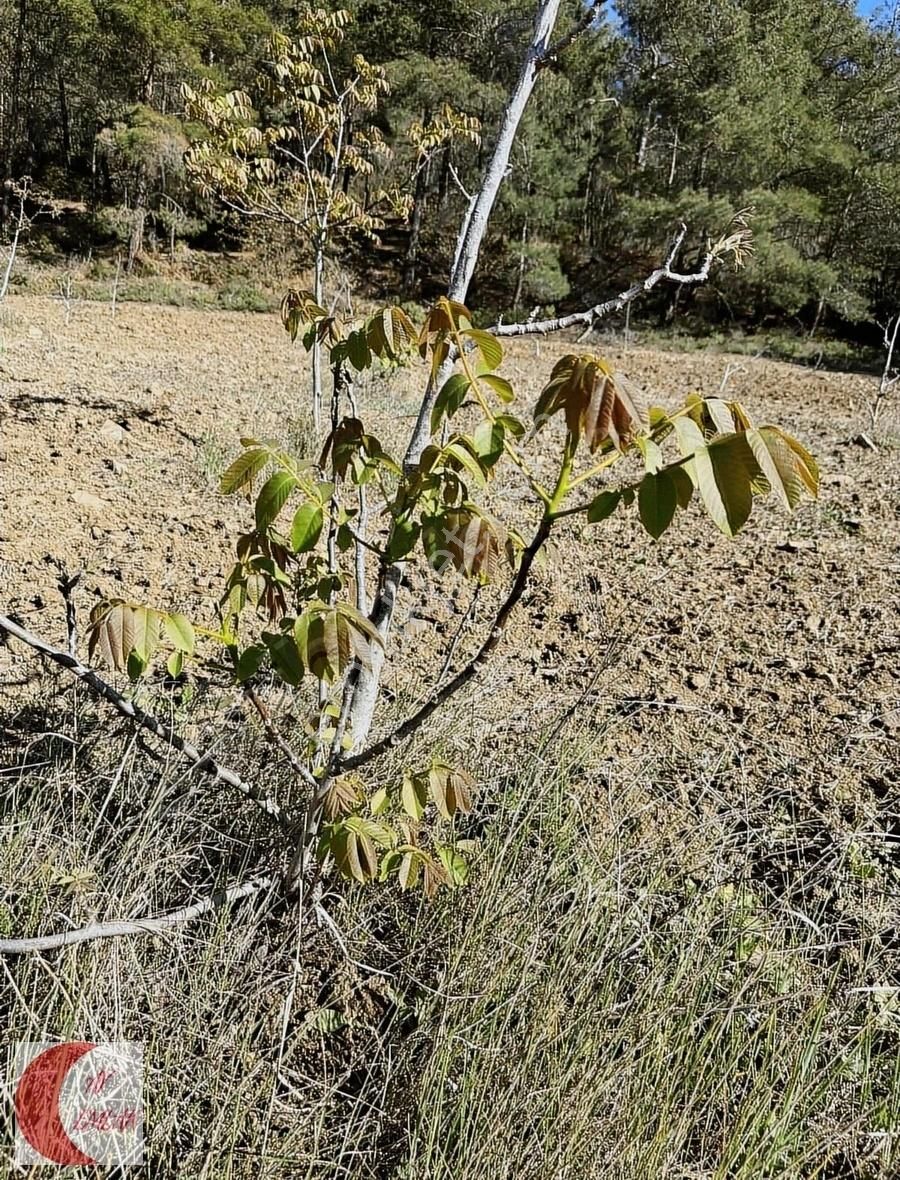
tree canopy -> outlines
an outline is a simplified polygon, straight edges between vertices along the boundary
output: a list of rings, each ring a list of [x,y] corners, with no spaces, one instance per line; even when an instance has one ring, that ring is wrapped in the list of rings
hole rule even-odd
[[[689,225],[687,247],[698,253],[739,211],[751,210],[755,241],[754,257],[739,273],[719,274],[707,288],[662,295],[648,308],[664,321],[676,313],[699,322],[735,321],[754,326],[786,321],[811,331],[826,323],[848,328],[890,312],[900,300],[900,44],[896,26],[863,20],[845,0],[739,0],[620,0],[613,14],[600,7],[591,26],[551,63],[521,129],[491,228],[490,261],[477,272],[471,300],[489,311],[565,307],[605,299],[648,270],[678,223]],[[26,175],[54,196],[84,203],[97,246],[120,226],[132,259],[141,253],[148,224],[162,241],[235,238],[235,218],[185,178],[180,156],[199,132],[186,110],[185,93],[245,91],[253,98],[253,122],[264,130],[291,115],[259,94],[256,81],[272,65],[272,35],[298,36],[305,16],[285,0],[0,0],[0,179],[10,183]],[[363,210],[370,193],[400,190],[409,197],[409,217],[389,216],[375,245],[342,238],[333,247],[370,282],[374,271],[398,278],[409,297],[432,296],[447,279],[456,227],[497,131],[502,104],[531,31],[532,5],[519,0],[449,0],[439,8],[414,0],[351,0],[338,73],[349,78],[356,54],[382,71],[388,86],[369,122],[387,147],[356,197]],[[470,134],[447,134],[417,148],[416,129],[430,129],[447,109],[468,120]],[[568,28],[583,21],[581,1],[567,6]],[[297,234],[298,259],[309,244]]]

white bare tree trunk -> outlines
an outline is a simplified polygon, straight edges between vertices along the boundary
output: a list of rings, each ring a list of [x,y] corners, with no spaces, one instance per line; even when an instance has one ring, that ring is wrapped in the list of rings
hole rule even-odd
[[[313,426],[317,437],[321,426],[322,404],[322,348],[317,336],[313,343],[311,356],[312,374]],[[322,307],[324,296],[324,232],[316,237],[314,264],[314,281],[313,296],[316,303]]]
[[[502,182],[507,173],[511,151],[524,112],[550,45],[550,38],[559,14],[560,0],[540,0],[537,7],[533,38],[526,53],[520,74],[503,114],[494,151],[483,176],[481,184],[460,228],[448,291],[449,299],[465,302],[490,217]],[[373,646],[370,669],[359,668],[349,715],[349,728],[357,750],[365,742],[373,722],[384,658],[384,650]],[[430,437],[430,421],[434,400],[453,368],[451,360],[442,367],[436,380],[427,387],[407,449],[404,463],[408,468],[417,465]],[[385,572],[374,603],[371,618],[386,644],[389,635],[403,572],[402,563],[396,563]]]

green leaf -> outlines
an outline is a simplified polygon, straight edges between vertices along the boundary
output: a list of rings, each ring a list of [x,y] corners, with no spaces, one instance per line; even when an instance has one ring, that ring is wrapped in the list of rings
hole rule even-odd
[[[493,390],[504,404],[509,404],[515,400],[515,394],[512,386],[508,380],[493,373],[486,373],[481,375],[480,379]]]
[[[664,470],[663,472],[648,472],[640,483],[638,493],[638,503],[640,519],[645,529],[654,539],[658,539],[666,530],[674,517],[677,501],[675,485]]]
[[[662,452],[656,442],[649,438],[640,435],[635,438],[635,444],[640,451],[644,459],[646,472],[653,473],[659,471],[663,464]]]
[[[145,666],[150,662],[160,642],[161,615],[157,611],[141,606],[137,606],[133,608],[133,652]]]
[[[722,399],[711,397],[704,400],[705,408],[717,431],[721,434],[729,434],[734,432],[735,424],[731,411],[727,403]]]
[[[258,672],[266,653],[267,649],[264,645],[254,644],[241,652],[236,665],[236,676],[238,683],[244,683],[251,678]]]
[[[350,825],[350,821],[356,817],[351,817],[334,827],[329,844],[329,849],[342,874],[346,877],[365,883],[372,880],[377,875],[378,863],[374,842],[369,834]]]
[[[526,426],[517,418],[508,414],[501,414],[497,416],[496,421],[503,425],[506,430],[512,437],[518,441],[526,434]]]
[[[743,432],[716,439],[707,446],[702,446],[694,452],[693,461],[700,493],[708,513],[722,532],[733,537],[745,524],[752,510],[752,481],[758,468]]]
[[[439,859],[447,873],[450,884],[454,887],[460,887],[466,884],[468,878],[469,864],[460,853],[450,846],[438,846],[437,851]]]
[[[431,433],[436,432],[444,416],[451,418],[458,410],[463,403],[471,385],[469,378],[463,373],[455,373],[448,378],[439,392],[432,411],[431,420]]]
[[[291,493],[297,486],[297,481],[293,475],[283,471],[279,471],[272,475],[266,482],[261,489],[256,502],[255,514],[257,530],[264,531],[277,517]]]
[[[290,635],[268,633],[264,632],[262,636],[263,642],[268,650],[274,669],[285,683],[295,687],[300,684],[303,677],[304,667],[297,645]]]
[[[463,336],[467,336],[474,342],[480,353],[485,366],[489,370],[496,370],[503,361],[503,350],[501,344],[494,336],[482,329],[469,328],[459,334]]]
[[[184,652],[180,650],[176,650],[169,655],[166,664],[167,672],[172,679],[176,679],[182,674],[184,663]]]
[[[132,650],[128,656],[126,664],[127,675],[132,682],[137,681],[144,673],[147,666],[147,661],[136,650]]]
[[[373,816],[378,816],[382,814],[387,810],[390,800],[386,788],[381,787],[370,797],[369,804],[370,811]]]
[[[314,548],[318,541],[322,531],[324,522],[324,515],[321,505],[309,502],[300,506],[293,518],[291,534],[291,544],[295,553],[303,553],[308,552]]]
[[[386,555],[390,561],[397,561],[407,556],[415,546],[420,532],[420,524],[405,515],[395,518]]]
[[[164,616],[164,624],[167,636],[170,642],[176,650],[188,655],[192,655],[195,647],[195,633],[192,623],[182,614],[175,611]]]
[[[417,821],[421,820],[426,806],[428,784],[419,777],[405,774],[403,778],[400,797],[403,808],[410,817]]]
[[[665,469],[666,473],[673,483],[675,489],[678,505],[683,509],[687,508],[693,496],[694,486],[692,481],[684,466],[678,466],[672,465]]]
[[[343,1015],[338,1009],[323,1007],[307,1013],[304,1022],[324,1035],[334,1034],[347,1024]]]
[[[622,497],[619,491],[606,490],[599,493],[588,507],[587,516],[588,522],[593,524],[600,523],[611,515],[617,507]]]
[[[696,450],[705,446],[705,439],[699,426],[690,417],[679,417],[674,419],[673,423],[681,452],[684,457],[692,456]],[[697,483],[692,463],[685,468],[695,484]]]
[[[371,353],[364,330],[360,329],[349,334],[346,343],[347,356],[350,362],[357,371],[361,371],[369,367],[371,363]]]
[[[476,454],[484,467],[489,468],[494,467],[504,452],[505,432],[504,426],[497,420],[484,419],[477,427],[472,438]]]
[[[799,473],[795,455],[780,434],[769,428],[746,430],[746,439],[760,468],[768,483],[784,507],[791,511],[797,505],[802,497],[805,484]]]
[[[475,482],[478,486],[483,488],[486,483],[485,474],[480,464],[468,446],[461,439],[449,443],[444,449],[443,453],[445,458],[453,460],[457,466],[465,471]]]
[[[232,494],[250,485],[255,477],[265,468],[269,460],[269,454],[267,450],[254,448],[246,451],[235,459],[222,475],[220,482],[220,489],[223,494]]]

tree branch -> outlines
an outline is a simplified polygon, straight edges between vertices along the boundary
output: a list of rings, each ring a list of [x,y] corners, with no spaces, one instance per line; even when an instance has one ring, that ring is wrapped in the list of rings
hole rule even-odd
[[[497,324],[488,329],[495,336],[518,336],[534,334],[547,334],[575,326],[584,325],[592,326],[596,320],[622,310],[641,295],[649,292],[663,280],[680,285],[696,285],[707,281],[713,263],[718,256],[714,248],[707,251],[698,270],[689,274],[680,273],[673,270],[675,258],[684,240],[687,230],[683,224],[677,233],[665,262],[644,279],[638,281],[615,297],[585,310],[552,319],[534,320],[511,324]]]
[[[277,884],[276,879],[267,877],[256,879],[219,891],[200,901],[183,908],[155,918],[120,920],[97,923],[53,935],[16,939],[0,939],[0,954],[13,955],[58,949],[75,944],[134,934],[158,934],[222,906],[271,888]]]
[[[294,773],[308,786],[315,791],[319,784],[307,767],[287,741],[283,737],[276,727],[265,705],[254,688],[247,683],[244,687],[244,695],[256,709],[268,738],[283,754]]]
[[[233,771],[219,764],[211,755],[202,753],[172,729],[128,699],[107,683],[94,671],[66,652],[52,646],[4,615],[0,614],[0,631],[14,637],[69,671],[83,682],[98,696],[110,704],[122,715],[132,720],[177,751],[203,773],[234,788],[254,803],[277,823],[288,834],[291,830],[291,824],[284,812],[275,802],[254,786],[245,782]]]

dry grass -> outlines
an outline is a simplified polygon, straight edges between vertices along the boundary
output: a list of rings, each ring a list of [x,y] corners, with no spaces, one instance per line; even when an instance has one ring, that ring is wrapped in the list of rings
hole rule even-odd
[[[596,735],[551,717],[523,755],[477,768],[486,788],[470,833],[482,841],[470,889],[431,905],[378,889],[334,888],[326,899],[341,941],[264,898],[162,938],[125,940],[1,963],[7,1039],[126,1039],[146,1042],[150,1175],[189,1177],[350,1177],[404,1180],[599,1177],[734,1180],[895,1176],[900,1100],[896,951],[871,935],[893,879],[886,869],[866,870],[840,849],[821,856],[821,833],[802,815],[778,831],[776,801],[759,792],[747,810],[703,752],[623,769],[600,756]],[[0,926],[21,935],[88,919],[160,911],[279,861],[278,845],[256,814],[153,756],[126,729],[112,730],[72,688],[37,710],[3,719],[12,741],[3,774]],[[259,763],[259,740],[243,727],[206,725],[205,737],[234,760]],[[798,854],[791,873],[774,878],[768,867],[787,848]],[[707,740],[721,751],[728,737],[708,727]],[[286,788],[272,767],[270,787]]]

